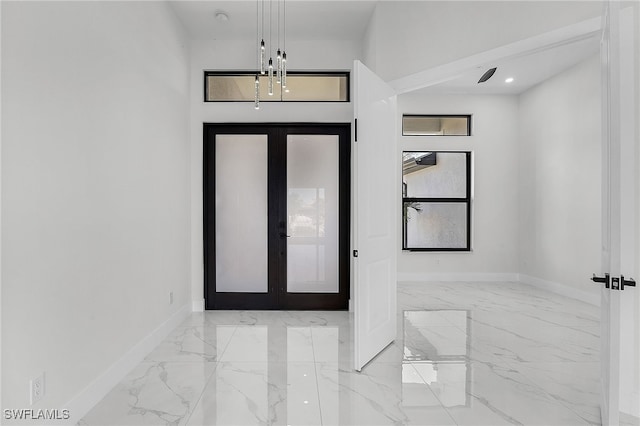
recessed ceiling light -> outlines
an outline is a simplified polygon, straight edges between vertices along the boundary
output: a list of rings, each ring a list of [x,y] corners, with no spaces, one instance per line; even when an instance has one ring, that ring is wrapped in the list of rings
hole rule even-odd
[[[226,12],[219,10],[220,11],[216,11],[214,17],[215,15],[216,20],[223,22],[225,22],[229,20],[229,16]]]
[[[514,78],[510,77],[506,79],[505,78],[505,83],[512,83],[514,80]]]

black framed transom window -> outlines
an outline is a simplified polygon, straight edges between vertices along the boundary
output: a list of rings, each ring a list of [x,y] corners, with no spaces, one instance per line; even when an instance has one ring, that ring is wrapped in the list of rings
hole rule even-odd
[[[471,152],[433,151],[404,151],[403,156],[402,201],[403,235],[403,250],[420,251],[471,251]]]
[[[472,127],[471,122],[471,115],[415,115],[405,114],[402,118],[402,136],[471,136]]]
[[[284,89],[278,84],[274,84],[273,95],[268,95],[268,76],[260,75],[260,102],[349,102],[350,85],[349,72],[317,72],[287,71],[287,85]],[[240,71],[236,72],[222,71],[204,71],[204,102],[255,102],[255,71]]]

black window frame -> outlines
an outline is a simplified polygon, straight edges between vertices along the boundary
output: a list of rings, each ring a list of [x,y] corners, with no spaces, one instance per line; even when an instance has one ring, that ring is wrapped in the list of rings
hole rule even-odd
[[[295,100],[275,99],[265,99],[261,98],[260,103],[265,102],[274,103],[278,102],[289,103],[350,103],[351,88],[350,71],[287,71],[287,76],[342,76],[346,77],[346,100],[335,101],[319,100]],[[204,80],[203,89],[204,87],[203,99],[205,103],[245,103],[249,102],[253,103],[254,99],[242,100],[208,100],[208,76],[229,76],[227,77],[240,76],[255,75],[257,71],[218,71],[204,70]]]
[[[472,136],[472,114],[402,114],[402,128],[401,135],[411,137],[461,137]],[[467,118],[467,130],[466,135],[425,135],[409,134],[405,134],[404,125],[404,117],[416,117],[439,118]]]
[[[403,152],[403,158],[405,153],[424,153],[428,152],[435,153],[449,153],[466,154],[465,168],[466,174],[466,192],[465,197],[461,198],[457,197],[406,197],[404,178],[402,179],[403,187],[401,206],[402,230],[402,251],[429,252],[471,252],[471,239],[472,231],[471,226],[472,176],[472,151],[423,150],[408,150]],[[466,247],[407,247],[407,221],[405,213],[405,204],[409,202],[432,203],[466,203],[466,232]]]

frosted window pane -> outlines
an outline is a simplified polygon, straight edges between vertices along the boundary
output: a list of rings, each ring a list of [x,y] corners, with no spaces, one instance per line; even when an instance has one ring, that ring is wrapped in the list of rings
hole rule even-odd
[[[338,292],[338,135],[288,135],[287,140],[287,214],[288,220],[287,257],[287,292]]]
[[[267,135],[217,135],[215,143],[216,155],[216,190],[216,292],[255,292],[264,293],[268,291],[267,276]]]
[[[404,202],[404,209],[406,216],[405,223],[406,231],[406,248],[467,248],[467,203],[436,203]]]
[[[466,161],[467,153],[423,152],[403,152],[403,169],[404,197],[423,198],[465,198],[467,189]]]

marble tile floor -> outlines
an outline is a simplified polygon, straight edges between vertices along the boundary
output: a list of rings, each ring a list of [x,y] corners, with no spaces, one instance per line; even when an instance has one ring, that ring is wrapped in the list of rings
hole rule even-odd
[[[599,425],[599,312],[596,307],[516,283],[400,283],[398,289],[398,338],[359,373],[352,370],[352,318],[348,312],[214,311],[194,313],[168,336],[155,350],[78,423],[82,425],[499,425]]]

